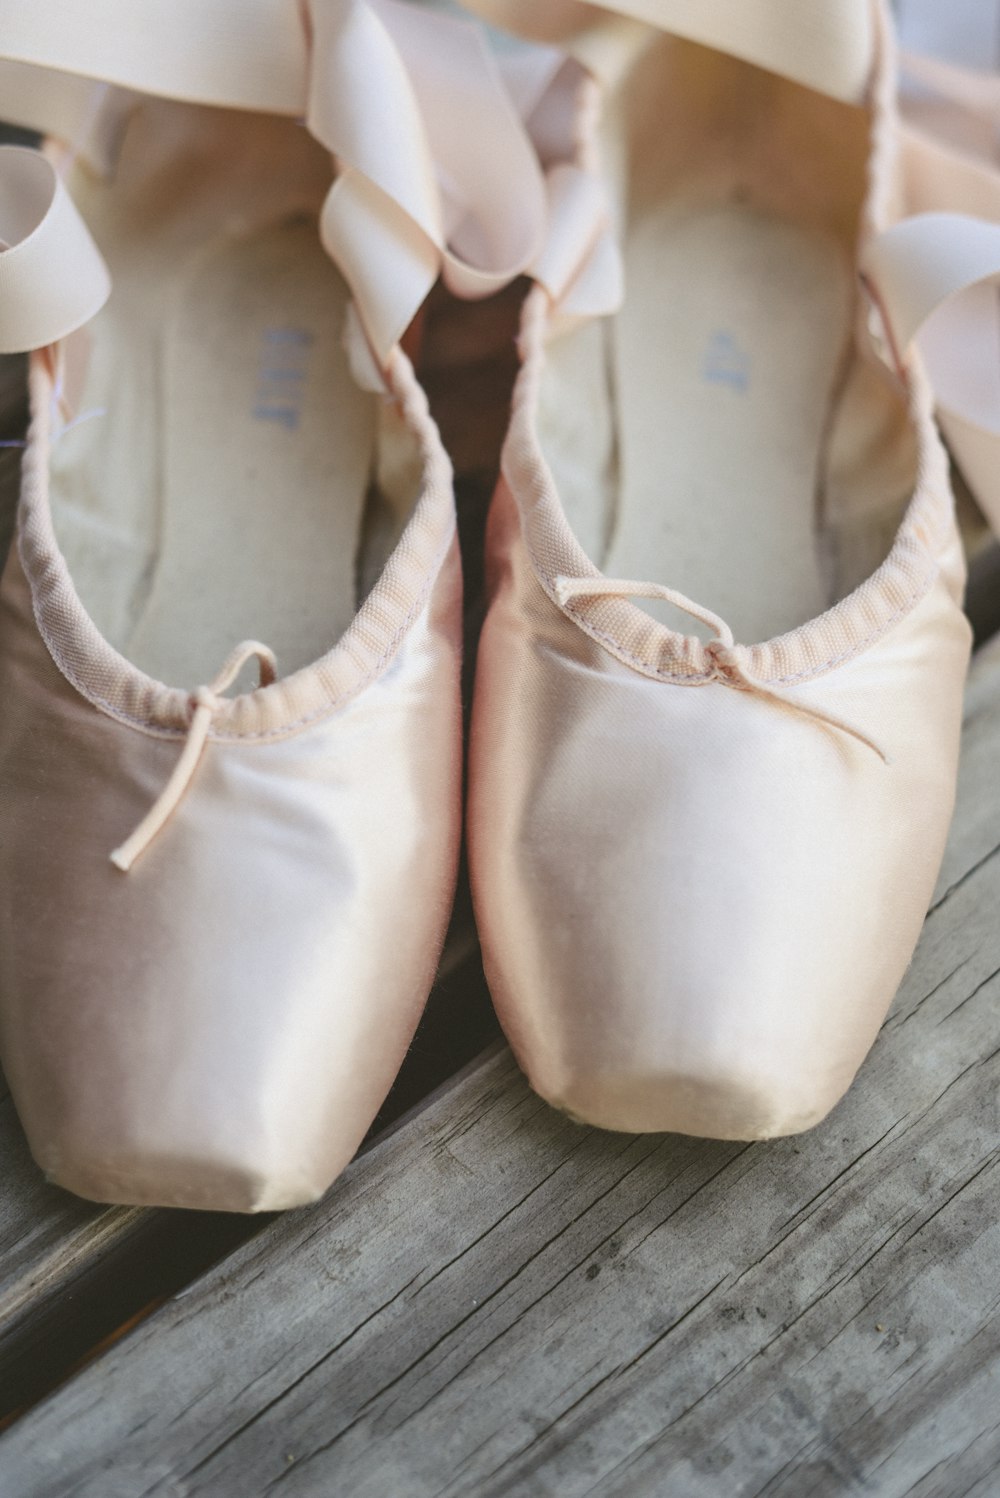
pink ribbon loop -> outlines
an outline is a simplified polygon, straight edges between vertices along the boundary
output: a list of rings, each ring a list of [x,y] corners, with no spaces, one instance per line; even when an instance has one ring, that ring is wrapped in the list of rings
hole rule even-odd
[[[610,579],[599,575],[588,577],[557,577],[553,583],[556,603],[579,622],[579,617],[573,606],[576,599],[608,598],[663,600],[712,629],[714,638],[699,648],[710,669],[691,684],[701,686],[714,682],[749,693],[854,739],[870,750],[887,766],[891,763],[888,753],[870,734],[845,719],[754,675],[746,663],[746,649],[736,644],[731,627],[721,617],[677,590],[657,583],[623,579]]]
[[[321,212],[321,238],[351,287],[361,325],[377,366],[384,363],[440,275],[455,294],[468,299],[487,297],[524,273],[534,273],[557,299],[569,291],[609,226],[609,214],[597,178],[576,162],[574,97],[588,82],[583,71],[547,48],[515,60],[505,74],[475,22],[427,12],[403,0],[310,0],[308,14],[311,27],[307,125],[337,160],[339,173]],[[620,276],[605,247],[599,275],[586,289],[586,313],[612,311],[620,299]],[[537,145],[525,116],[538,126]],[[540,147],[550,155],[544,170]]]
[[[244,641],[233,650],[212,682],[196,689],[190,700],[190,719],[182,752],[167,783],[146,815],[130,836],[110,854],[110,862],[122,872],[128,873],[156,839],[188,793],[209,740],[214,720],[224,704],[222,694],[233,684],[245,664],[254,657],[258,660],[261,687],[273,684],[277,675],[277,661],[270,648],[256,641]]]
[[[110,292],[110,278],[105,263],[49,160],[29,147],[0,146],[0,353],[13,353],[46,347],[63,339],[87,322],[101,308]]]

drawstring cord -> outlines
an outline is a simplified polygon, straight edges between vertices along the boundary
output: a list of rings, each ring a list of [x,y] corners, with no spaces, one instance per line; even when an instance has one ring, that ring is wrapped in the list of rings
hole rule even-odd
[[[854,725],[820,708],[796,699],[747,671],[736,652],[734,635],[727,623],[710,610],[696,603],[678,591],[658,584],[602,578],[580,578],[558,577],[553,584],[558,604],[563,605],[580,596],[634,597],[667,601],[715,631],[716,638],[705,645],[705,652],[715,669],[714,679],[774,702],[852,737],[876,754],[888,766],[890,757],[876,741]]]
[[[259,663],[261,688],[276,680],[277,664],[274,653],[266,646],[254,641],[245,641],[235,648],[211,683],[198,688],[190,698],[191,717],[183,750],[167,783],[148,813],[129,838],[110,855],[111,863],[124,872],[128,872],[161,831],[188,791],[206,745],[214,719],[226,702],[222,695],[233,683],[245,664],[255,656]]]

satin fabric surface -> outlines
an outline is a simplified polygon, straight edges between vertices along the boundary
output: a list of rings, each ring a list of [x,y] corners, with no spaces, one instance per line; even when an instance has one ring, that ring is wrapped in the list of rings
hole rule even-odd
[[[57,669],[39,633],[18,551],[13,547],[0,591],[0,840],[8,872],[0,916],[0,1042],[8,1080],[35,1158],[52,1181],[93,1199],[245,1211],[278,1209],[316,1199],[351,1158],[396,1075],[430,989],[453,895],[460,822],[460,571],[455,540],[444,551],[427,597],[377,677],[337,709],[301,729],[210,740],[195,780],[166,830],[128,876],[109,862],[110,847],[142,817],[177,762],[179,740],[122,723],[82,697]]]
[[[956,538],[941,559],[941,572],[907,617],[838,670],[798,689],[804,698],[862,720],[886,744],[890,765],[837,731],[718,682],[687,688],[633,670],[580,630],[543,589],[523,538],[530,481],[523,467],[512,471],[522,504],[503,483],[490,518],[491,602],[479,650],[470,764],[469,842],[477,918],[491,993],[518,1060],[541,1097],[590,1124],[633,1132],[668,1130],[713,1137],[758,1138],[796,1132],[816,1124],[843,1094],[870,1047],[912,954],[934,886],[953,807],[969,630],[960,609],[963,565]]]

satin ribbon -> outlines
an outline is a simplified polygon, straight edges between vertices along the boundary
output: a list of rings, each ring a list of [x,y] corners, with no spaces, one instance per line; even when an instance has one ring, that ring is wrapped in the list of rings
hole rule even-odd
[[[313,28],[307,125],[341,166],[321,214],[321,240],[349,283],[375,355],[383,363],[440,275],[458,296],[477,298],[494,293],[528,268],[542,247],[547,207],[545,185],[535,152],[480,34],[473,25],[418,10],[396,0],[351,0],[345,4],[311,4]]]
[[[602,17],[615,16],[642,23],[737,57],[843,101],[858,104],[864,101],[875,55],[876,37],[872,0],[600,0],[463,0],[467,8],[517,33],[567,46],[600,71],[600,45],[591,45],[588,35]]]
[[[935,395],[939,420],[970,485],[994,529],[1000,534],[1000,373],[996,364],[1000,331],[1000,224],[955,213],[922,213],[901,221],[866,245],[862,258],[863,277],[881,314],[897,367],[904,372],[908,349],[915,343],[925,359]]]
[[[321,238],[349,284],[372,352],[380,369],[439,277],[458,296],[474,300],[494,293],[523,273],[541,281],[563,314],[592,316],[616,310],[623,292],[616,254],[607,252],[612,228],[606,196],[596,175],[577,160],[577,117],[589,107],[584,70],[548,49],[513,59],[505,73],[475,22],[431,12],[400,0],[310,0],[311,33],[307,126],[332,153],[340,169],[321,214]],[[545,171],[529,127],[534,116],[544,116],[551,162]]]
[[[19,12],[15,33],[17,69],[37,76],[59,118],[81,119],[79,78],[53,76],[52,69],[83,68],[91,77],[103,72],[120,88],[285,113],[302,109],[307,127],[334,157],[338,173],[321,212],[320,237],[350,286],[370,360],[355,349],[355,365],[376,385],[391,352],[439,276],[462,298],[486,297],[522,274],[535,274],[566,313],[590,316],[613,311],[621,300],[621,279],[604,195],[595,177],[578,158],[577,125],[589,81],[581,67],[544,48],[512,60],[504,75],[475,22],[430,12],[403,0],[305,0],[301,15],[267,0],[242,13],[235,0],[213,0],[197,16],[199,44],[190,58],[173,46],[160,57],[141,36],[140,20],[156,37],[167,24],[164,0],[150,0],[141,17],[126,0],[99,0],[106,31],[81,33],[79,14],[48,0],[75,38],[74,48],[61,44],[35,12]],[[274,75],[264,87],[264,61],[251,44],[255,26],[261,43],[279,36]],[[530,129],[534,118],[545,128],[546,169]],[[300,49],[306,74],[297,87],[291,79]],[[304,37],[288,38],[282,28],[304,21]],[[108,97],[120,111],[120,95]]]
[[[1000,324],[1000,167],[986,157],[963,153],[904,121],[904,175],[911,207],[922,210],[896,224],[865,247],[862,260],[863,274],[881,316],[897,367],[903,372],[911,344],[919,349],[933,386],[939,423],[963,475],[994,530],[1000,535]],[[1000,128],[1000,74],[972,70],[931,57],[903,54],[903,76],[954,108],[954,124],[963,128],[970,122]]]
[[[85,324],[107,300],[111,284],[106,265],[50,161],[29,147],[0,147],[0,353],[15,353],[56,343]]]

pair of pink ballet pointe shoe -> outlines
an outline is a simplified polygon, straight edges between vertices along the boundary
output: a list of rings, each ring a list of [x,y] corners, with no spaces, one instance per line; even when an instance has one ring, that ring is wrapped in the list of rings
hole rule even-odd
[[[397,1073],[431,985],[452,901],[462,824],[461,571],[449,461],[401,339],[439,275],[461,297],[480,297],[526,276],[517,388],[487,539],[489,600],[476,669],[465,821],[475,908],[491,993],[516,1055],[538,1093],[576,1118],[607,1128],[760,1139],[810,1128],[842,1097],[873,1041],[914,949],[935,882],[952,812],[970,631],[961,609],[965,568],[936,411],[984,506],[1000,519],[995,443],[1000,391],[981,378],[1000,267],[1000,187],[993,167],[898,119],[894,42],[882,0],[639,0],[617,5],[498,0],[469,7],[527,40],[488,41],[482,23],[397,0],[149,0],[95,0],[56,27],[45,0],[22,0],[0,23],[5,117],[45,133],[44,149],[0,151],[0,349],[30,352],[31,419],[15,533],[0,592],[0,1052],[35,1159],[53,1182],[97,1200],[253,1211],[289,1207],[320,1196],[355,1152]]]

